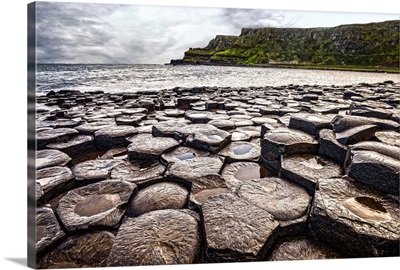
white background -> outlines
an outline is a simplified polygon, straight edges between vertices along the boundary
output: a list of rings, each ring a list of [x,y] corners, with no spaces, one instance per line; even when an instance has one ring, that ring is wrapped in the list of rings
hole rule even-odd
[[[1,199],[1,206],[0,269],[9,270],[26,268],[27,247],[26,243],[27,225],[26,211],[27,183],[27,150],[27,119],[26,114],[27,108],[26,65],[26,54],[27,42],[26,38],[27,10],[27,4],[31,1],[17,1],[9,0],[2,2],[0,24],[2,37],[0,42],[1,50],[0,66],[1,70],[0,98],[1,118],[1,177],[2,186]],[[400,14],[400,6],[397,1],[382,0],[368,1],[333,0],[329,1],[314,1],[304,0],[298,1],[276,0],[272,1],[248,0],[244,1],[220,0],[187,1],[183,0],[168,1],[156,0],[126,0],[117,0],[118,3],[194,6],[251,8],[327,11],[362,12],[395,13]],[[261,269],[335,269],[352,267],[356,269],[378,269],[399,267],[400,258],[386,258],[370,259],[353,259],[316,261],[280,262],[247,263],[198,265],[161,267],[142,267],[138,269],[201,269],[205,267],[209,269],[242,269],[243,267]],[[112,1],[68,1],[73,2],[111,3]]]

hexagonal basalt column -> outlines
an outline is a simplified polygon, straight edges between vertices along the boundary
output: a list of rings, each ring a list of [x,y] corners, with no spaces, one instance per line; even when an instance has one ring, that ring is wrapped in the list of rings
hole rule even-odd
[[[399,234],[400,228],[400,214],[398,210],[398,202],[394,201],[375,192],[366,186],[359,183],[339,178],[333,178],[331,179],[323,179],[319,181],[309,219],[309,229],[312,235],[334,247],[336,247],[351,257],[394,256],[399,256],[399,250],[400,238]]]

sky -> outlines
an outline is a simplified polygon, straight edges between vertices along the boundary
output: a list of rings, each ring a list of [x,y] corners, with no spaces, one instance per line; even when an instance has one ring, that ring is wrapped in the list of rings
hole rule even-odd
[[[69,3],[51,2],[37,2],[37,63],[132,64],[160,64],[167,63],[172,59],[178,59],[183,57],[183,53],[191,47],[205,47],[211,39],[218,35],[239,35],[242,28],[279,27],[330,27],[343,24],[376,22],[388,20],[399,19],[399,13],[374,13],[298,11],[236,8],[153,6],[120,4]]]

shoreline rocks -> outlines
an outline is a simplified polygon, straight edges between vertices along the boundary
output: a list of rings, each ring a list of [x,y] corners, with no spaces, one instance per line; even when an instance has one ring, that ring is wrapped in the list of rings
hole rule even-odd
[[[399,256],[400,222],[398,213],[399,187],[400,108],[396,102],[400,84],[389,82],[376,84],[360,84],[344,86],[290,85],[275,87],[224,88],[208,87],[165,89],[161,91],[121,93],[61,91],[37,97],[37,127],[36,186],[38,247],[38,267],[84,267],[278,260],[389,256]],[[94,243],[100,239],[101,243],[97,252]],[[86,254],[78,259],[80,249]],[[304,247],[311,251],[304,255]]]

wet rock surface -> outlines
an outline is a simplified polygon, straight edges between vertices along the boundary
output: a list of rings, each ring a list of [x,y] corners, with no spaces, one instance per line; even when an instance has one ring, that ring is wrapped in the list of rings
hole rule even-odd
[[[48,246],[61,238],[66,235],[61,228],[54,214],[53,210],[49,207],[41,207],[36,209],[36,249],[39,253],[42,251]]]
[[[108,266],[127,266],[150,265],[181,264],[195,263],[200,253],[200,230],[198,222],[193,216],[176,210],[158,210],[140,216],[136,218],[129,218],[122,224],[108,260]]]
[[[134,196],[128,206],[127,214],[129,217],[133,217],[141,215],[145,213],[157,210],[168,209],[180,209],[185,207],[187,203],[188,194],[189,194],[188,190],[178,184],[174,183],[163,182],[155,184],[140,190]]]
[[[304,187],[310,193],[308,194],[313,194],[316,185],[319,179],[334,177],[343,175],[342,168],[337,164],[333,161],[322,156],[307,154],[300,154],[284,157],[282,161],[282,166],[281,175],[285,178],[290,180]]]
[[[320,181],[315,196],[314,203],[311,210],[309,228],[312,234],[322,241],[328,243],[333,246],[339,247],[348,254],[355,257],[386,256],[399,256],[399,240],[400,218],[398,210],[398,203],[371,190],[367,186],[339,178],[325,179]]]
[[[135,185],[125,181],[113,180],[109,180],[86,186],[81,188],[75,189],[69,192],[60,200],[57,208],[57,212],[63,224],[67,230],[72,231],[90,228],[103,227],[113,227],[118,224],[125,212],[128,201],[131,195],[137,187]]]
[[[63,242],[51,251],[39,258],[37,263],[38,267],[43,269],[56,268],[62,269],[63,268],[73,268],[96,267],[105,267],[107,264],[107,260],[111,250],[111,248],[115,240],[115,236],[111,233],[106,231],[95,231],[97,232],[87,233],[80,235],[70,237]]]
[[[324,244],[311,239],[304,237],[293,239],[284,241],[275,247],[270,258],[271,261],[276,261],[299,260],[307,260],[330,259],[340,258],[343,257],[339,253],[328,246]]]
[[[400,132],[398,101],[399,84],[392,82],[371,84],[358,84],[342,86],[296,85],[237,88],[202,87],[165,89],[158,91],[121,93],[62,91],[37,96],[37,158],[36,201],[45,214],[37,212],[37,220],[44,220],[37,228],[40,236],[47,234],[43,226],[57,227],[51,222],[56,220],[65,235],[59,238],[50,234],[40,249],[37,267],[81,267],[119,265],[167,264],[229,261],[280,260],[337,257],[332,253],[325,253],[325,244],[342,253],[338,257],[398,256],[399,227],[398,214],[398,184]],[[142,213],[132,215],[129,209],[134,203]],[[334,176],[342,184],[329,183],[329,189],[324,183]],[[121,240],[114,243],[115,234]],[[114,251],[110,257],[111,245]]]
[[[274,220],[273,216],[264,210],[251,204],[231,193],[224,194],[210,197],[203,203],[202,210],[207,247],[206,251],[206,255],[209,261],[213,262],[236,261],[253,261],[262,259],[268,251],[278,234],[279,223]]]

